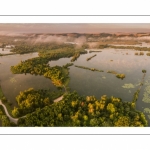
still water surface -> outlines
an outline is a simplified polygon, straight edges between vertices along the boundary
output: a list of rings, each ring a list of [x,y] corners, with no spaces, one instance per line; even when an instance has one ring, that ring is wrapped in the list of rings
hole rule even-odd
[[[36,57],[38,57],[38,53],[31,53],[33,54],[29,54],[19,55],[20,54],[15,55],[11,55],[0,57],[0,80],[2,89],[4,94],[10,102],[11,101],[15,106],[16,102],[15,99],[17,95],[18,95],[20,91],[23,91],[29,88],[40,89],[49,89],[56,90],[56,87],[52,84],[51,80],[48,79],[42,76],[37,76],[29,74],[14,74],[10,71],[10,67],[19,63],[24,60]]]
[[[77,65],[104,70],[104,72],[95,72],[75,67],[76,66],[71,66],[69,71],[70,81],[68,86],[71,88],[71,91],[77,91],[81,95],[95,95],[98,99],[103,95],[113,96],[117,97],[122,98],[123,101],[131,101],[133,97],[134,92],[138,89],[138,85],[140,82],[143,76],[142,70],[144,69],[147,70],[145,81],[147,81],[150,77],[150,68],[149,70],[150,62],[150,56],[147,56],[145,51],[143,56],[139,56],[135,55],[135,50],[128,50],[114,49],[108,48],[101,50],[103,52],[97,52],[89,53],[81,55],[74,63],[74,65]],[[36,76],[28,74],[27,75],[21,74],[16,75],[12,74],[10,70],[10,66],[15,65],[22,60],[24,60],[38,56],[37,52],[32,54],[16,55],[4,56],[6,57],[0,57],[0,77],[2,89],[7,98],[15,104],[15,98],[19,93],[19,92],[32,87],[36,89],[40,89],[41,88],[46,89],[50,88],[52,90],[56,90],[56,87],[52,84],[50,80],[45,78],[42,76]],[[137,104],[137,109],[142,111],[146,108],[150,108],[150,103],[146,103],[142,101],[144,90],[147,87],[144,85],[141,90]],[[60,65],[61,66],[67,64],[65,63],[70,63],[71,58],[63,58],[53,61],[49,61],[50,66]],[[108,70],[113,70],[119,73],[123,73],[127,76],[123,80],[119,79],[113,74],[107,73]],[[124,84],[131,84],[135,87],[131,88],[123,88]],[[97,56],[88,61],[85,60],[96,53]],[[149,114],[145,114],[148,116]]]
[[[139,56],[135,55],[135,51],[133,50],[109,49],[100,50],[103,52],[96,52],[85,54],[80,56],[77,61],[74,62],[74,65],[78,65],[102,70],[105,72],[95,72],[88,70],[83,69],[72,66],[70,68],[70,81],[69,86],[71,89],[71,91],[76,91],[80,94],[85,96],[88,95],[94,95],[98,98],[105,94],[109,96],[113,96],[117,97],[122,98],[123,101],[132,101],[132,100],[134,93],[138,88],[140,83],[143,76],[142,70],[144,69],[147,70],[145,81],[148,81],[150,85],[150,80],[148,80],[150,77],[150,68],[149,70],[150,62],[150,57],[146,55],[147,51],[146,53],[145,51],[143,56]],[[150,108],[150,103],[145,103],[142,101],[144,92],[144,89],[147,87],[144,85],[141,90],[138,101],[137,102],[137,109],[144,112],[144,108]],[[62,66],[63,65],[70,61],[70,58],[62,58],[57,61],[50,61],[49,63],[51,66],[58,65]],[[113,74],[110,74],[106,72],[109,70],[113,70],[119,73],[124,73],[126,76],[123,80],[119,79]],[[131,84],[135,87],[133,88],[123,88],[124,84]],[[96,53],[97,56],[88,61],[85,60]],[[150,117],[150,114],[146,114],[146,116],[149,115]],[[147,119],[149,119],[148,116]]]

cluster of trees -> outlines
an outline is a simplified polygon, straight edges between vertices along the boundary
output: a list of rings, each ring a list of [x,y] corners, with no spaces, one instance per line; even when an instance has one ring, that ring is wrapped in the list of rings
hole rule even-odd
[[[28,73],[38,75],[43,75],[48,78],[51,79],[54,84],[54,85],[59,86],[63,86],[63,85],[66,81],[68,78],[68,69],[64,67],[57,66],[51,67],[46,63],[48,63],[48,59],[39,57],[35,58],[34,58],[23,61],[17,65],[15,66],[11,66],[11,70],[14,74],[25,73],[25,74]]]
[[[135,55],[144,55],[144,52],[138,52],[140,53],[136,52],[135,51]]]
[[[61,87],[66,84],[67,81],[69,77],[68,78],[68,74],[69,74],[67,69],[63,67],[57,66],[54,67],[46,68],[46,71],[43,75],[47,78],[51,79],[52,83],[56,86]]]
[[[88,52],[86,51],[81,48],[78,49],[73,47],[63,47],[58,49],[53,50],[41,51],[39,53],[39,57],[49,58],[47,59],[51,60],[55,60],[56,58],[56,60],[60,58],[68,57],[68,58],[73,56],[77,54],[79,54],[78,58],[80,55],[80,54],[84,54]]]
[[[9,119],[6,115],[2,114],[0,114],[1,126],[4,127],[10,127],[11,125],[11,123]]]
[[[75,46],[71,45],[67,45],[63,43],[49,42],[51,43],[46,42],[48,43],[44,43],[38,42],[39,43],[24,42],[18,42],[20,43],[15,43],[16,46],[10,51],[21,54],[27,53],[38,52],[42,52],[50,50],[54,50],[60,48],[72,48]]]
[[[126,78],[125,77],[125,74],[116,74],[116,77],[122,79]]]
[[[132,49],[142,51],[150,51],[150,48],[148,47],[142,47],[128,46],[118,46],[110,45],[107,47],[118,49]],[[141,53],[142,56],[144,53]]]
[[[4,110],[2,106],[0,106],[0,126],[5,127],[16,126],[14,123],[10,122],[9,118],[7,117]]]
[[[23,54],[28,53],[37,52],[37,48],[33,45],[25,44],[20,44],[22,45],[16,46],[10,51],[13,52],[20,54]]]
[[[107,73],[115,74],[117,78],[124,79],[125,78],[125,74],[119,74],[115,71],[111,70],[113,71],[107,71]]]
[[[20,117],[29,113],[33,112],[38,108],[42,108],[49,105],[53,103],[53,100],[57,98],[63,94],[62,91],[54,92],[49,91],[51,90],[34,90],[33,88],[29,88],[29,89],[22,92],[20,92],[20,93],[16,98],[16,102],[17,100],[18,107],[14,107],[14,110],[13,108],[12,113],[13,117]]]
[[[133,126],[133,127],[137,126],[139,127],[144,126],[148,126],[147,119],[146,121],[145,116],[143,113],[136,110],[134,104],[133,106],[131,102],[124,102],[120,99],[119,98],[111,97],[110,98],[105,95],[103,96],[99,99],[97,99],[93,96],[82,97],[80,96],[75,92],[71,93],[69,93],[65,95],[62,101],[53,104],[45,107],[41,109],[39,108],[34,112],[29,114],[24,118],[20,118],[18,122],[18,126],[70,126],[68,127],[75,126],[100,126],[104,127],[109,126]]]
[[[24,73],[26,73],[24,74],[29,73],[37,75],[43,75],[41,74],[45,73],[45,68],[49,67],[48,63],[47,65],[48,61],[48,60],[43,58],[37,57],[35,58],[30,59],[23,61],[21,61],[18,65],[14,66],[11,66],[11,71],[15,74]]]
[[[99,45],[98,48],[101,49],[108,48],[110,46],[106,44],[102,45]]]
[[[148,56],[150,56],[150,53],[145,54]]]
[[[75,53],[72,58],[71,61],[72,62],[74,62],[76,59],[77,61],[77,59],[80,55],[79,51],[78,53]]]
[[[103,45],[99,45],[98,48],[102,49],[110,47],[110,48],[121,49],[132,49],[141,51],[150,51],[150,47],[143,47],[129,46],[118,46],[105,44]],[[135,53],[135,55],[144,55],[144,53],[142,52],[141,53],[137,54],[139,53]]]
[[[69,68],[68,67],[73,65],[73,63],[66,63],[68,64],[62,66],[65,68]]]

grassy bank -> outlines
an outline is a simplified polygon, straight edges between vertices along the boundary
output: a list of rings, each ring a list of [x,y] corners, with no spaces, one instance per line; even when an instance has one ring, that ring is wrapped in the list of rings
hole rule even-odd
[[[0,85],[0,99],[2,99],[3,95],[3,93]]]

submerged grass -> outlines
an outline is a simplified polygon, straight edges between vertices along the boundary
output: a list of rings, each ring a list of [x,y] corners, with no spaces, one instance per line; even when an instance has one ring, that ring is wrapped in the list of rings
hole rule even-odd
[[[101,51],[97,51],[99,50],[95,51],[97,50],[93,50],[89,51],[89,53],[96,52],[103,52]]]
[[[112,70],[111,71],[107,71],[107,73],[116,74],[117,74],[117,72]]]
[[[124,84],[122,87],[127,89],[134,88],[136,87],[131,83],[127,83],[129,84]]]

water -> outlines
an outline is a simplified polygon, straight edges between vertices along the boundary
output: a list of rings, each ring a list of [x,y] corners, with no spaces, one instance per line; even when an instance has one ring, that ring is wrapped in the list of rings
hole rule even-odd
[[[150,57],[145,54],[148,52],[144,52],[144,55],[140,56],[135,55],[135,51],[133,50],[129,50],[113,49],[107,48],[109,49],[100,50],[103,52],[96,52],[85,54],[80,56],[77,61],[74,62],[74,65],[78,65],[87,67],[91,68],[95,68],[100,70],[104,70],[104,72],[92,72],[92,71],[79,68],[72,66],[71,65],[69,73],[70,79],[69,86],[71,89],[71,91],[76,91],[81,95],[94,95],[98,98],[99,98],[103,95],[113,96],[121,98],[124,101],[132,101],[133,96],[135,91],[137,90],[139,86],[138,85],[142,79],[143,75],[142,71],[143,69],[147,70],[147,71],[145,79],[146,81],[150,76],[149,65],[150,67]],[[144,103],[142,100],[145,87],[146,86],[143,86],[140,93],[139,98],[137,102],[137,109],[141,111],[148,107],[150,108],[150,104]],[[51,61],[50,64],[64,65],[65,64],[70,62],[71,58],[62,58],[56,61]],[[108,70],[113,70],[119,73],[122,73],[126,75],[126,76],[123,80],[119,79],[113,74],[107,73]],[[134,85],[134,88],[127,89],[122,87],[125,84],[129,84],[129,83]],[[95,53],[97,56],[88,61],[86,61],[87,58],[94,55]]]
[[[22,55],[16,54],[18,55],[12,55],[0,57],[0,75],[1,85],[3,92],[7,99],[13,103],[13,105],[16,105],[16,101],[15,99],[17,95],[18,95],[20,91],[23,91],[29,88],[40,89],[49,89],[56,90],[56,87],[52,84],[51,80],[48,79],[43,76],[37,76],[29,74],[14,74],[10,71],[10,67],[17,64],[21,61],[28,59],[33,58],[38,56],[38,53],[34,53],[30,54],[26,54]]]
[[[118,97],[125,101],[132,101],[133,96],[134,92],[138,89],[138,85],[142,79],[143,75],[142,71],[143,69],[147,70],[145,80],[148,80],[150,77],[150,68],[149,70],[150,62],[150,56],[145,55],[148,52],[144,52],[144,55],[140,56],[135,55],[135,51],[133,50],[117,49],[108,48],[101,50],[103,52],[97,52],[89,53],[81,55],[73,64],[76,65],[99,69],[100,70],[104,70],[104,72],[95,72],[75,67],[76,66],[71,66],[69,71],[70,81],[68,86],[71,88],[71,91],[77,91],[81,95],[95,95],[98,99],[103,95]],[[36,89],[42,88],[46,89],[49,88],[56,91],[56,87],[52,84],[50,80],[45,78],[42,76],[35,76],[28,74],[27,75],[21,74],[16,75],[12,74],[10,70],[10,66],[15,65],[21,61],[21,60],[25,60],[31,58],[39,56],[36,52],[32,54],[17,55],[13,55],[2,57],[0,57],[0,76],[2,88],[4,93],[9,100],[15,103],[15,98],[19,93],[19,92],[32,87]],[[147,87],[144,85],[141,90],[137,104],[137,109],[142,111],[146,108],[150,108],[150,104],[146,103],[142,101],[144,90]],[[66,64],[66,63],[70,63],[71,58],[63,58],[53,61],[49,61],[49,65],[53,66],[57,65],[62,66]],[[119,73],[125,74],[127,76],[123,80],[119,79],[113,74],[107,73],[108,70],[113,70]],[[132,84],[135,88],[123,88],[124,84]],[[88,61],[86,61],[87,58],[94,55],[95,53],[97,56]],[[150,114],[146,114],[147,119]]]

